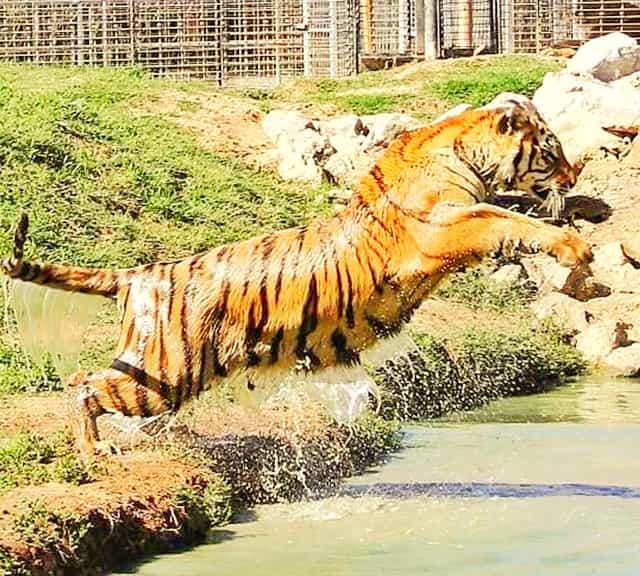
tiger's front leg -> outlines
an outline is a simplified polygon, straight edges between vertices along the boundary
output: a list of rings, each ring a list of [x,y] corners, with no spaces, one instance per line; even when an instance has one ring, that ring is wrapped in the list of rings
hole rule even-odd
[[[478,204],[470,207],[444,207],[435,211],[431,218],[425,223],[427,227],[418,243],[421,251],[428,257],[436,257],[453,268],[476,261],[494,252],[511,247],[521,247],[529,251],[543,251],[555,257],[559,263],[565,266],[575,266],[592,260],[591,249],[587,243],[574,233],[523,215],[487,204]]]

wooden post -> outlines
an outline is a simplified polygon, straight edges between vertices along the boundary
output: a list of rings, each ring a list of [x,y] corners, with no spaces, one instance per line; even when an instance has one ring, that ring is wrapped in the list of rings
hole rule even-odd
[[[103,66],[109,65],[110,61],[110,56],[108,46],[108,17],[107,0],[102,0],[102,32],[103,36],[102,40],[103,46]]]
[[[439,54],[438,23],[438,0],[424,0],[424,58],[430,60],[438,58]]]
[[[337,77],[338,73],[338,30],[337,7],[337,0],[329,0],[329,74],[331,78]]]
[[[362,6],[362,11],[363,49],[365,54],[371,54],[374,52],[373,33],[373,22],[372,18],[373,14],[373,0],[364,0]]]
[[[310,38],[309,5],[309,0],[303,0],[302,8],[303,44],[303,51],[304,73],[305,76],[312,76],[311,44]]]
[[[425,52],[425,0],[416,0],[415,6],[416,14],[416,43],[415,50],[416,54],[423,55]]]

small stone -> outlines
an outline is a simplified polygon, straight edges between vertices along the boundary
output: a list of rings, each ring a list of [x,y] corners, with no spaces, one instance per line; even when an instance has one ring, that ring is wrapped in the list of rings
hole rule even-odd
[[[529,279],[533,281],[537,287],[540,294],[548,294],[549,292],[562,290],[572,269],[560,265],[553,258],[543,254],[522,258],[521,262]]]
[[[601,81],[609,82],[631,74],[640,70],[640,49],[635,39],[620,32],[616,32],[593,39],[587,42],[579,48],[574,57],[569,62],[566,69],[570,72],[580,74],[589,74]]]
[[[624,241],[621,245],[621,249],[624,255],[632,265],[636,268],[640,268],[640,238],[634,238],[629,240]]]
[[[604,320],[590,324],[583,332],[576,337],[576,347],[584,356],[589,362],[600,363],[614,350],[622,346],[626,346],[629,342],[627,334],[628,324],[613,320]]]
[[[506,264],[491,274],[491,279],[497,282],[512,284],[517,283],[524,274],[522,266],[515,264]]]
[[[636,342],[628,346],[618,348],[612,351],[603,361],[603,365],[612,372],[614,376],[632,377],[636,377],[640,376],[640,343]]]

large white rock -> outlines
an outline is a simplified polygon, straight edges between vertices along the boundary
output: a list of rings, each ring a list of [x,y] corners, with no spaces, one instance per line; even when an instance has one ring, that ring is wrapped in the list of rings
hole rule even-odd
[[[313,121],[299,112],[288,110],[275,110],[268,113],[262,121],[261,126],[264,132],[275,144],[279,144],[282,139],[289,140],[296,134],[306,129],[315,129]]]
[[[587,42],[579,48],[575,55],[568,63],[567,70],[573,73],[592,75],[596,79],[608,82],[628,75],[640,70],[640,48],[637,44],[636,40],[620,32],[616,32],[593,39]]]
[[[579,332],[586,330],[588,326],[587,314],[585,309],[584,304],[566,295],[559,292],[553,292],[541,297],[530,305],[533,312],[538,318],[543,319],[550,318],[572,331]]]
[[[575,161],[591,152],[599,150],[604,147],[613,149],[620,145],[621,139],[603,130],[602,127],[615,125],[630,126],[640,124],[640,89],[628,86],[614,86],[586,76],[577,76],[565,71],[546,74],[542,85],[534,94],[533,103],[553,131],[557,134],[570,161]]]
[[[576,337],[576,347],[584,356],[589,362],[600,363],[614,350],[629,343],[626,330],[627,328],[626,324],[612,320],[604,320],[590,324],[583,332]]]
[[[632,293],[640,293],[640,269],[637,269],[625,254],[620,242],[613,242],[593,248],[594,259],[591,266],[595,279],[600,282],[608,286],[613,292]]]
[[[628,346],[617,348],[604,358],[603,364],[613,375],[627,377],[636,377],[640,376],[640,343],[636,342]]]
[[[499,94],[490,102],[481,108],[488,109],[498,108],[507,105],[514,101],[526,105],[532,105],[532,100],[526,96],[518,93],[508,92],[504,92]]]

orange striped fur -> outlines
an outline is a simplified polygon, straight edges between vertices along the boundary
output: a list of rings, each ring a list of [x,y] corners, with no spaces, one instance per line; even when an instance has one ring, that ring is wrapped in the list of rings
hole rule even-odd
[[[524,216],[483,203],[499,188],[516,187],[542,198],[563,194],[576,180],[557,140],[531,108],[516,102],[497,109],[471,111],[399,137],[360,183],[349,205],[335,218],[227,245],[185,259],[114,271],[25,262],[22,250],[28,228],[24,217],[17,229],[14,254],[2,266],[11,277],[69,290],[116,297],[121,311],[121,331],[113,367],[92,373],[78,373],[71,378],[74,416],[82,449],[91,453],[98,445],[97,416],[106,412],[148,416],[178,410],[185,402],[238,370],[265,371],[270,367],[304,371],[358,363],[360,352],[379,339],[397,332],[432,289],[447,273],[508,245],[543,250],[569,266],[590,259],[590,249],[577,235]]]

